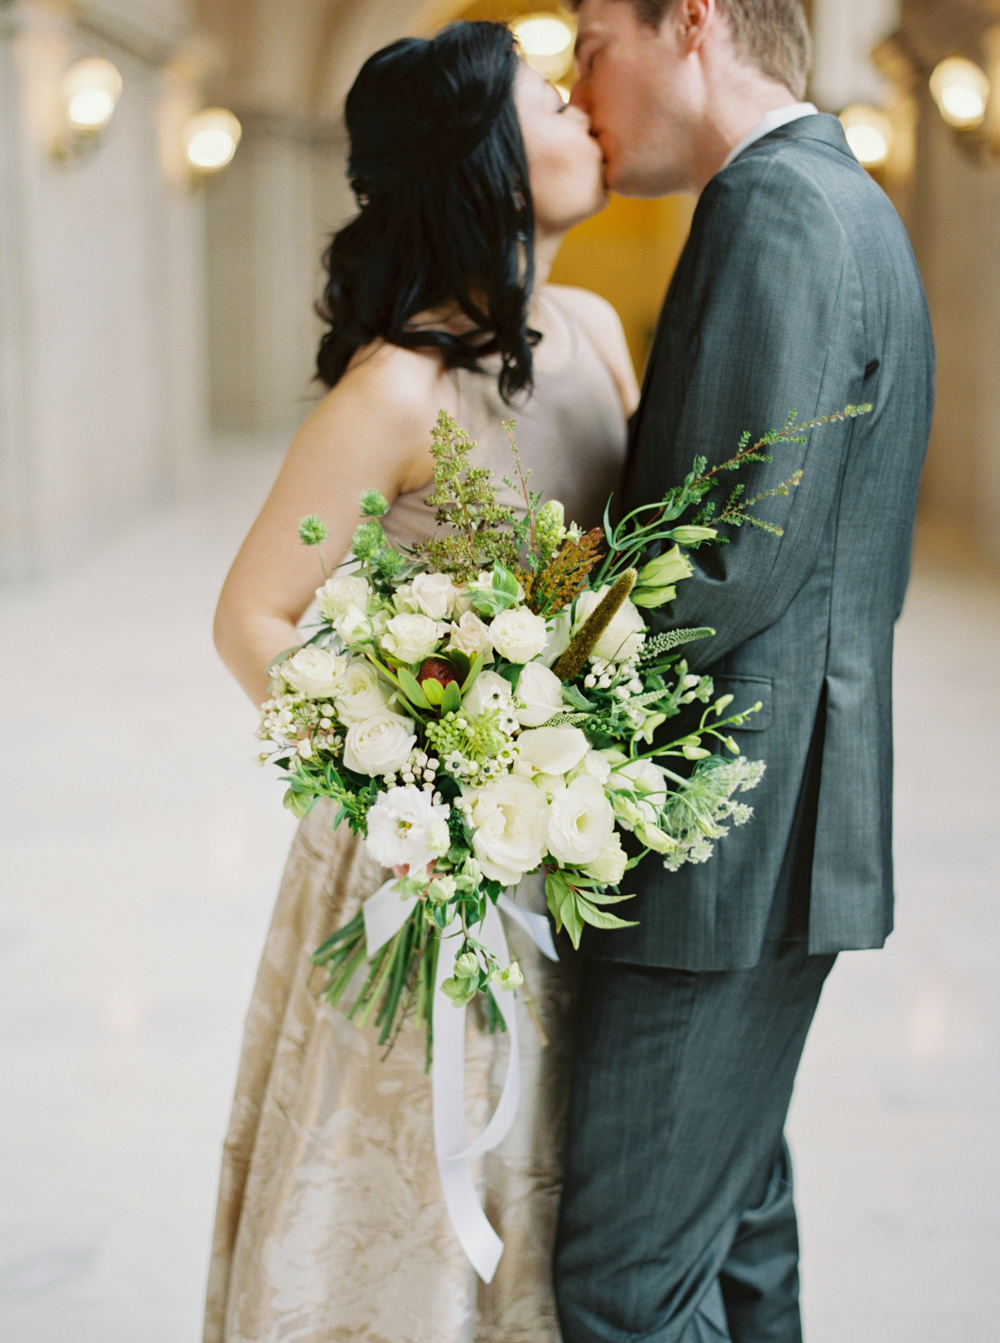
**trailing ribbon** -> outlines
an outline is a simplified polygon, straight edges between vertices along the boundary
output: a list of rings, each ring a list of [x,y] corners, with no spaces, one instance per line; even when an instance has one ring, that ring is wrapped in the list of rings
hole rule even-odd
[[[484,1131],[468,1144],[465,1115],[465,1007],[456,1007],[440,989],[441,983],[452,975],[462,927],[457,919],[442,933],[437,965],[433,1012],[432,1094],[435,1150],[444,1200],[458,1240],[477,1273],[487,1283],[491,1282],[504,1247],[484,1213],[474,1186],[470,1160],[500,1145],[515,1120],[520,1097],[520,1066],[515,992],[501,991],[494,996],[511,1041],[507,1071],[498,1105]],[[486,916],[476,932],[477,939],[493,954],[502,970],[510,964],[510,956],[498,908],[520,926],[549,960],[558,961],[547,917],[523,910],[504,894],[495,905],[489,904]],[[400,898],[394,879],[385,883],[366,901],[363,909],[368,955],[372,955],[400,929],[417,902],[417,896]]]

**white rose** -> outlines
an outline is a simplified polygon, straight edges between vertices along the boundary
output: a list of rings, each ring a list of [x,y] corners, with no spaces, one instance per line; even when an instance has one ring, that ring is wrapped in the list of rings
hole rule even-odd
[[[317,589],[316,594],[319,609],[323,616],[332,622],[338,620],[352,605],[363,611],[371,593],[371,589],[366,579],[356,576],[330,577],[321,588]]]
[[[539,866],[544,850],[547,830],[548,808],[544,795],[525,780],[506,775],[466,794],[471,807],[471,821],[476,828],[473,838],[473,850],[485,876],[509,886],[517,884],[523,875]]]
[[[541,656],[541,661],[546,667],[550,667],[567,649],[571,640],[571,624],[567,610],[563,611],[548,620],[546,644]]]
[[[334,695],[338,690],[346,665],[346,659],[312,645],[307,645],[283,662],[277,670],[278,674],[289,687],[310,698],[324,698]]]
[[[516,693],[523,706],[516,711],[517,717],[522,726],[531,728],[538,727],[563,710],[562,683],[548,668],[537,662],[529,662],[523,669],[518,680]]]
[[[477,678],[463,700],[463,710],[468,718],[478,718],[485,711],[494,709],[502,705],[509,705],[512,697],[511,687],[506,679],[493,672],[483,671]]]
[[[457,623],[451,625],[449,630],[450,638],[446,648],[460,651],[470,658],[477,654],[483,654],[485,663],[491,663],[493,659],[492,643],[489,629],[473,611],[467,610],[461,616]]]
[[[525,608],[512,608],[501,612],[496,616],[489,627],[492,643],[498,653],[512,663],[526,663],[542,652],[546,645],[548,634],[544,619]]]
[[[537,773],[562,775],[567,773],[581,762],[589,750],[589,744],[583,732],[577,727],[544,727],[523,731],[517,739],[519,753],[516,769],[519,774],[531,776]]]
[[[422,573],[415,576],[410,587],[421,612],[435,620],[440,620],[450,615],[458,594],[449,575],[438,573]]]
[[[387,868],[408,863],[411,872],[418,872],[442,852],[440,845],[440,830],[442,826],[447,834],[448,805],[434,804],[429,794],[412,786],[394,787],[380,794],[367,815],[367,847],[373,858]]]
[[[347,724],[361,723],[385,707],[390,697],[390,690],[379,678],[375,667],[364,658],[352,658],[348,664],[335,702],[339,717]]]
[[[585,866],[586,874],[610,886],[616,886],[621,882],[627,867],[628,857],[622,847],[620,834],[616,830],[595,860]]]
[[[373,626],[371,621],[364,611],[355,605],[351,605],[334,623],[335,631],[344,643],[349,646],[370,642],[373,637]]]
[[[632,761],[615,766],[608,780],[608,789],[629,789],[635,796],[639,811],[644,821],[649,824],[656,824],[666,798],[667,784],[664,770],[648,759]]]
[[[627,660],[638,652],[644,641],[646,633],[646,625],[641,613],[630,600],[626,599],[619,610],[611,620],[592,651],[595,655],[609,662],[619,663]],[[609,586],[605,586],[595,591],[589,590],[581,594],[577,601],[573,633],[576,634],[586,619],[593,613]]]
[[[564,865],[582,866],[595,860],[608,843],[614,831],[614,814],[601,784],[590,776],[581,776],[553,796],[550,809],[547,844],[549,853]]]
[[[433,653],[442,635],[442,627],[425,614],[398,614],[389,620],[382,636],[382,645],[386,652],[407,664],[421,662]]]
[[[385,709],[350,727],[346,735],[343,758],[346,767],[358,773],[376,776],[394,773],[404,766],[416,742],[412,720]]]

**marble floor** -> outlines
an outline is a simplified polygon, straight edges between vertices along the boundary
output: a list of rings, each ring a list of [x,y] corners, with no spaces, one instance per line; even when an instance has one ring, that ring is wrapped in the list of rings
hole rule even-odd
[[[234,1075],[242,1018],[292,823],[280,806],[279,783],[251,763],[253,714],[215,659],[209,635],[212,608],[225,568],[274,471],[273,453],[244,451],[217,456],[195,501],[173,508],[53,583],[0,597],[9,708],[0,786],[3,861],[0,909],[0,1337],[7,1343],[193,1343],[197,1338],[218,1157]],[[832,975],[806,1053],[790,1120],[802,1222],[806,1335],[809,1343],[993,1343],[1000,1335],[1000,976],[999,838],[993,751],[1000,751],[1000,591],[965,571],[919,566],[900,629],[898,660],[898,928],[885,952],[844,955]]]

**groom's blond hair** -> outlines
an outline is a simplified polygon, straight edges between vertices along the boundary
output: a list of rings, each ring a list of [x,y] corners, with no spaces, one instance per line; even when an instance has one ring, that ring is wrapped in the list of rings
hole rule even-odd
[[[767,76],[786,86],[798,100],[804,97],[811,61],[811,41],[808,25],[800,0],[716,0],[717,7],[728,23],[737,54],[747,63],[755,66]],[[659,29],[667,12],[676,4],[678,0],[628,0],[643,23]],[[573,8],[578,8],[581,0],[577,0]]]

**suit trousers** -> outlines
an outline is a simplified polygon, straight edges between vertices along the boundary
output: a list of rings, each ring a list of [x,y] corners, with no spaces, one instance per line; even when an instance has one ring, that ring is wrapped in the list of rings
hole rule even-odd
[[[555,1285],[564,1343],[699,1343],[720,1339],[740,1343],[799,1343],[798,1242],[789,1157],[782,1133],[801,1052],[834,955],[808,956],[804,942],[768,942],[758,966],[738,971],[685,971],[592,960],[585,968],[578,1011],[564,1181],[555,1252]]]

